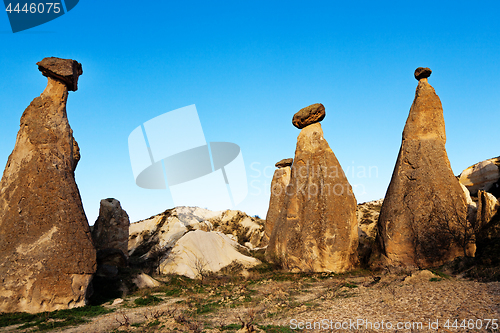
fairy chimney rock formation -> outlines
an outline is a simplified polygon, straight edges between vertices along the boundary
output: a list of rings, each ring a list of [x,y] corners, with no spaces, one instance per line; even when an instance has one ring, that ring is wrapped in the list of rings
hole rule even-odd
[[[69,90],[76,90],[78,75],[82,73],[80,64],[73,60],[46,58],[39,63],[39,68],[48,79],[47,86],[41,95],[33,100],[23,113],[14,149],[8,160],[0,185],[0,275],[2,279],[0,286],[0,312],[28,312],[32,313],[85,306],[87,289],[96,267],[96,254],[91,238],[90,230],[73,173],[80,154],[66,115],[66,104]]]
[[[291,178],[286,190],[285,203],[274,225],[266,253],[267,258],[280,264],[285,268],[291,271],[344,272],[353,268],[357,263],[358,231],[356,213],[356,201],[350,185],[335,155],[324,137],[320,121],[325,115],[324,107],[320,104],[314,104],[298,112],[293,119],[293,124],[302,129],[298,137],[296,149],[291,170]]]
[[[415,72],[415,78],[419,81],[416,92],[403,133],[401,146],[390,184],[384,200],[379,219],[378,242],[382,253],[391,265],[423,268],[436,266],[463,255],[471,239],[471,232],[467,220],[467,212],[465,195],[451,168],[445,148],[446,138],[442,105],[432,86],[428,83],[427,78],[431,72],[429,68],[418,68]]]
[[[128,254],[128,244],[130,223],[128,214],[122,208],[119,201],[111,198],[101,200],[100,205],[99,215],[93,227],[92,234],[96,250],[115,249],[121,250],[126,257]]]
[[[271,192],[269,206],[265,221],[265,238],[266,242],[270,239],[275,223],[281,212],[284,208],[286,195],[286,189],[289,183],[291,174],[291,166],[293,162],[292,158],[280,160],[275,165],[278,169],[274,173],[271,185]]]

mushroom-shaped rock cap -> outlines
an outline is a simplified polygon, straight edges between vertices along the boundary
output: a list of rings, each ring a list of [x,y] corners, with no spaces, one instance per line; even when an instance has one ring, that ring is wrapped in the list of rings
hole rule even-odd
[[[286,158],[288,159],[284,159],[276,163],[275,165],[277,168],[281,168],[289,166],[291,166],[293,162],[293,158]]]
[[[417,80],[419,80],[424,78],[428,78],[431,75],[432,71],[430,68],[425,67],[419,67],[415,70],[414,75]]]
[[[39,69],[44,76],[53,78],[62,82],[67,86],[69,91],[75,91],[78,89],[77,85],[79,76],[83,74],[82,65],[76,61],[71,59],[64,59],[53,57],[48,57],[37,63]]]
[[[294,126],[300,129],[312,124],[322,121],[326,115],[325,108],[321,103],[316,103],[302,109],[296,113],[293,117],[292,122]]]

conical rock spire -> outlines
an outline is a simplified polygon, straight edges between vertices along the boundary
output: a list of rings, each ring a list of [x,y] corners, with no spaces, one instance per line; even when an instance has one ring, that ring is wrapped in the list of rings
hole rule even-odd
[[[430,74],[430,69],[420,68],[415,71],[415,76],[419,81],[416,92],[403,133],[402,143],[389,187],[384,200],[379,220],[378,240],[382,254],[388,259],[391,264],[423,268],[439,265],[465,253],[468,245],[472,240],[471,229],[467,221],[467,213],[465,197],[460,185],[452,171],[445,148],[446,138],[442,104],[434,89],[428,82],[427,78]]]
[[[81,68],[80,64],[75,65],[76,61],[53,58],[50,62],[54,71],[47,71],[48,81],[47,87],[40,96],[34,99],[22,115],[20,128],[14,149],[8,160],[0,185],[0,275],[2,279],[0,286],[0,312],[28,312],[32,313],[85,306],[88,286],[96,267],[96,254],[91,238],[89,226],[83,208],[78,188],[75,181],[74,173],[80,154],[66,115],[66,105],[68,94],[68,83],[76,91],[73,68]],[[68,68],[68,64],[71,69],[71,75],[65,72],[53,75],[60,68]],[[58,76],[65,73],[74,78],[69,81]]]

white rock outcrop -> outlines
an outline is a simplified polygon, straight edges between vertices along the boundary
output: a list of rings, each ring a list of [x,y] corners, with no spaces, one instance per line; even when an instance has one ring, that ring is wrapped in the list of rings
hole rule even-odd
[[[500,156],[495,158],[489,159],[475,164],[464,170],[459,177],[459,180],[461,184],[465,185],[472,195],[477,195],[478,190],[490,191],[494,185],[500,181]]]
[[[467,215],[467,219],[470,223],[475,224],[476,219],[477,207],[477,203],[473,201],[473,200],[467,187],[461,183],[460,184],[462,189],[465,195],[467,208],[468,212]]]
[[[264,234],[264,221],[257,217],[252,217],[240,211],[234,210],[218,211],[214,212],[209,210],[196,207],[176,207],[148,219],[131,224],[128,246],[128,253],[133,264],[141,267],[150,273],[158,271],[160,262],[164,262],[171,254],[173,247],[190,231],[198,230],[208,232],[212,231],[219,232],[232,241],[244,247],[248,250],[252,250],[262,246]]]
[[[198,278],[209,272],[216,272],[225,267],[233,263],[237,263],[247,268],[257,265],[261,262],[253,257],[246,256],[238,252],[237,248],[242,246],[220,232],[208,232],[200,230],[196,230],[188,233],[177,242],[166,259],[160,265],[159,269],[162,274],[172,274],[183,275],[192,278]]]

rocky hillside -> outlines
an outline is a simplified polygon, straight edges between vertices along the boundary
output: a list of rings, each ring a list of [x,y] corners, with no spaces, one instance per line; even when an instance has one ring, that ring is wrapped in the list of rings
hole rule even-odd
[[[131,224],[129,232],[128,254],[132,265],[140,267],[149,273],[175,273],[195,278],[199,270],[204,269],[211,271],[216,271],[235,262],[247,266],[257,264],[257,261],[240,253],[260,248],[264,234],[264,220],[257,217],[252,217],[240,211],[234,210],[218,211],[214,212],[206,209],[195,207],[177,207],[147,219]]]
[[[361,264],[367,264],[372,251],[377,234],[377,224],[383,202],[383,198],[378,200],[358,204],[357,209],[358,233],[359,241],[358,252]]]

